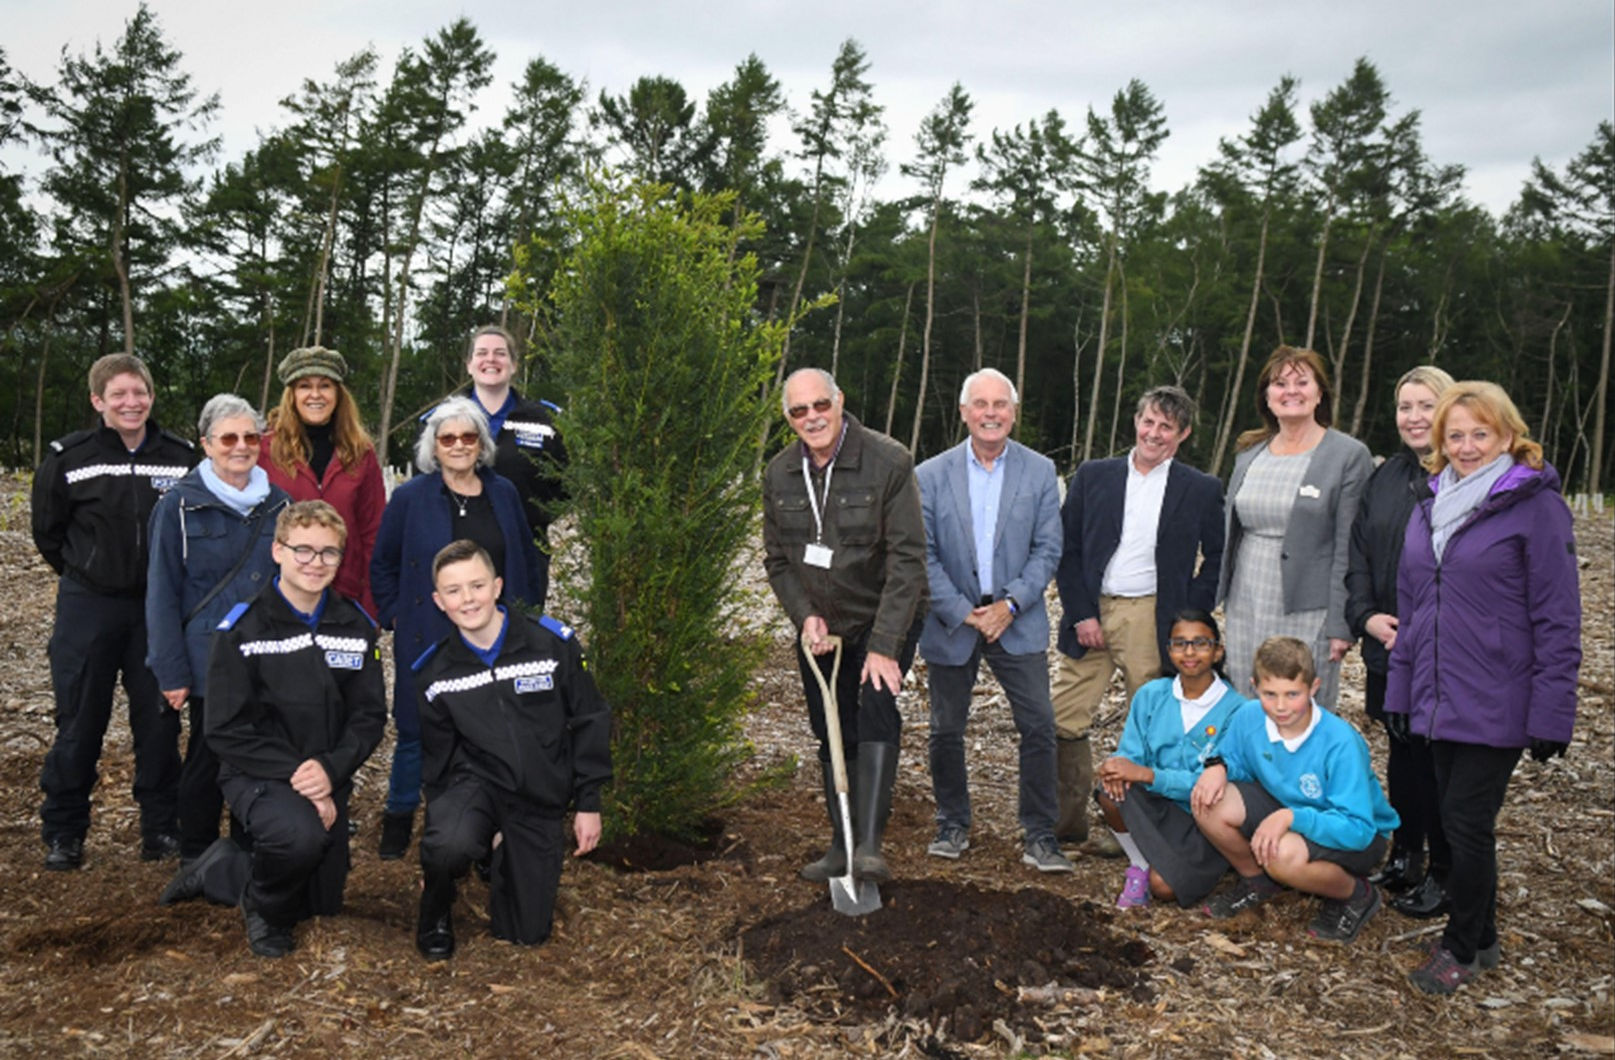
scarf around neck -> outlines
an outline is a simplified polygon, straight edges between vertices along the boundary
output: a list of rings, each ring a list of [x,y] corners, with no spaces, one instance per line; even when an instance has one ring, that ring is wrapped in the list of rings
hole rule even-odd
[[[242,516],[248,515],[269,496],[270,486],[266,472],[261,467],[255,466],[250,470],[247,486],[243,489],[238,489],[220,478],[209,460],[197,465],[203,483],[216,498]]]
[[[1432,546],[1438,565],[1443,558],[1446,546],[1452,536],[1484,502],[1497,482],[1516,463],[1511,455],[1504,453],[1485,466],[1462,478],[1457,477],[1455,468],[1450,462],[1437,476],[1436,493],[1431,512]]]

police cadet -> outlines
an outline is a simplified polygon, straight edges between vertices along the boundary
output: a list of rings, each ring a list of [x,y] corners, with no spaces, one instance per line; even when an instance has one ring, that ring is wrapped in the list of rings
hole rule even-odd
[[[601,787],[611,776],[609,707],[599,695],[572,628],[549,616],[535,618],[497,606],[501,585],[486,550],[472,541],[456,540],[438,552],[433,561],[434,600],[457,628],[414,663],[421,718],[427,810],[420,850],[425,880],[417,929],[417,947],[428,961],[449,958],[455,949],[451,912],[459,876],[491,851],[489,909],[492,932],[497,938],[530,945],[549,938],[562,863],[562,816],[572,808],[578,856],[593,850],[601,833]]]
[[[113,354],[98,359],[88,372],[90,399],[102,425],[55,440],[35,476],[32,497],[32,532],[38,551],[60,577],[55,624],[48,648],[56,708],[56,737],[42,767],[42,837],[48,848],[44,866],[53,871],[78,869],[90,820],[90,794],[98,779],[97,764],[120,672],[127,695],[135,761],[133,795],[141,810],[142,860],[160,860],[178,854],[176,810],[180,763],[177,746],[179,716],[168,707],[146,662],[147,636],[143,605],[148,565],[146,523],[159,495],[197,463],[192,444],[161,429],[151,418],[153,380],[145,363],[133,355]]]
[[[279,574],[251,601],[235,605],[219,625],[211,650],[205,736],[220,762],[219,783],[232,812],[251,839],[250,872],[240,870],[244,855],[230,837],[221,838],[171,884],[164,900],[222,895],[218,880],[246,881],[239,895],[251,951],[263,957],[282,957],[294,949],[293,926],[302,918],[340,913],[349,862],[348,804],[354,774],[376,748],[384,730],[387,706],[374,622],[356,604],[331,589],[348,537],[339,513],[323,500],[289,504],[277,518],[272,553]]]

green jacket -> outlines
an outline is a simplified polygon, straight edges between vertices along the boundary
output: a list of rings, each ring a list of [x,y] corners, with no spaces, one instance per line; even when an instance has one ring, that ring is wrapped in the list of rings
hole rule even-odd
[[[891,438],[862,426],[854,417],[846,414],[847,433],[833,465],[829,497],[823,505],[823,534],[820,543],[833,551],[829,569],[806,564],[805,548],[815,540],[815,520],[803,471],[803,445],[789,445],[768,463],[763,481],[765,566],[774,592],[798,630],[810,615],[823,616],[830,632],[853,642],[867,638],[866,651],[898,658],[906,636],[928,601],[924,526],[919,494],[909,453]],[[822,477],[814,485],[822,491]]]

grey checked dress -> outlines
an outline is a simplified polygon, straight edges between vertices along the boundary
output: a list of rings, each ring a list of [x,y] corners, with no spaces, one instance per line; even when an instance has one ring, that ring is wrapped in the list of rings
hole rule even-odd
[[[1251,678],[1253,656],[1261,643],[1271,636],[1293,636],[1310,645],[1322,684],[1315,698],[1318,702],[1332,708],[1338,695],[1339,665],[1329,663],[1329,642],[1323,632],[1328,609],[1285,612],[1281,566],[1284,538],[1290,514],[1310,464],[1312,452],[1281,456],[1272,454],[1265,444],[1254,458],[1232,503],[1243,533],[1225,603],[1226,672],[1243,695],[1256,698]]]

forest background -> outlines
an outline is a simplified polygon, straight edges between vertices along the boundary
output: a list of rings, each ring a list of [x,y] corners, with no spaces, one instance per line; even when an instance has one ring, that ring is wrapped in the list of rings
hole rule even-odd
[[[461,381],[465,337],[477,324],[502,321],[539,353],[523,369],[541,396],[566,403],[545,380],[546,318],[517,307],[542,305],[572,236],[559,220],[601,167],[679,191],[730,191],[765,227],[741,245],[762,264],[756,319],[785,321],[826,293],[837,297],[786,332],[776,375],[803,364],[833,369],[859,417],[928,456],[962,437],[953,405],[961,377],[982,364],[1002,368],[1023,390],[1020,439],[1068,466],[1127,447],[1132,400],[1151,384],[1176,380],[1200,400],[1203,415],[1186,457],[1223,474],[1238,430],[1254,423],[1255,368],[1277,342],[1315,346],[1333,366],[1336,423],[1384,453],[1396,444],[1389,386],[1403,370],[1426,361],[1505,385],[1572,489],[1609,489],[1611,428],[1606,412],[1615,279],[1615,126],[1594,114],[1584,151],[1554,166],[1540,162],[1500,216],[1464,197],[1462,160],[1428,157],[1419,109],[1400,103],[1369,56],[1308,104],[1277,58],[1271,91],[1247,102],[1248,121],[1174,191],[1155,187],[1151,171],[1172,128],[1146,77],[1129,81],[1079,113],[1047,110],[1004,128],[980,129],[969,88],[955,83],[915,128],[890,128],[871,56],[849,37],[806,98],[790,99],[757,55],[739,57],[730,77],[699,100],[674,78],[646,74],[620,92],[597,90],[545,57],[530,58],[497,117],[477,111],[490,94],[492,48],[469,19],[451,22],[387,61],[372,47],[327,70],[289,71],[280,120],[233,158],[220,149],[218,98],[194,81],[153,10],[143,5],[89,47],[63,49],[51,80],[22,77],[0,49],[0,464],[33,464],[46,441],[85,423],[84,372],[95,356],[128,348],[150,361],[159,383],[158,418],[185,434],[209,394],[232,389],[263,405],[278,395],[271,369],[288,349],[316,342],[343,350],[354,370],[349,381],[391,462],[402,464],[416,413]]]

